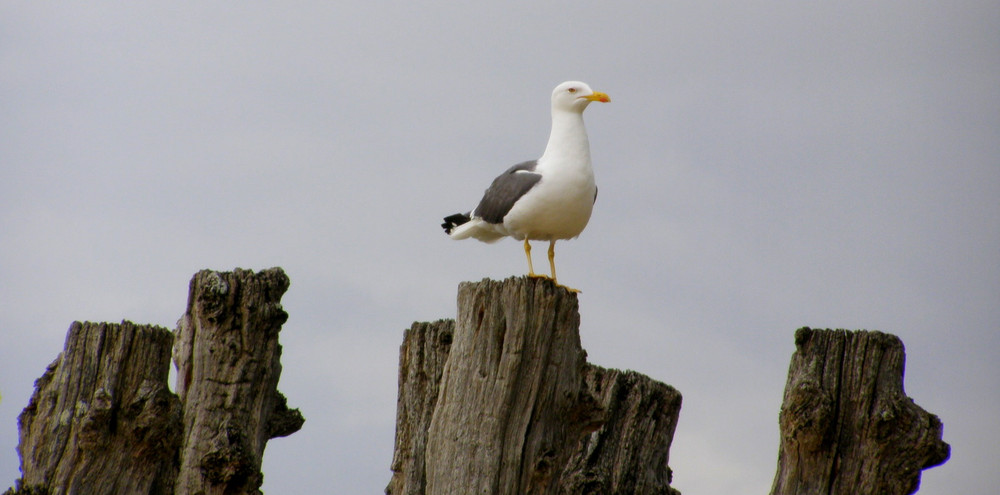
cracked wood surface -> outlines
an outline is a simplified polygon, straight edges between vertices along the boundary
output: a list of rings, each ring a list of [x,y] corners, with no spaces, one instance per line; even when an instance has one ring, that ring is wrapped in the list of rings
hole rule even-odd
[[[74,322],[69,328],[63,351],[36,382],[36,387],[28,405],[19,416],[19,444],[22,478],[16,483],[21,491],[55,495],[81,493],[104,495],[127,493],[171,494],[178,467],[174,454],[181,441],[180,403],[166,386],[173,338],[166,328],[123,321],[119,324],[110,323]]]
[[[677,493],[670,488],[669,449],[682,400],[677,390],[636,373],[605,369],[585,363],[586,354],[580,344],[577,296],[545,280],[522,278],[460,284],[457,320],[415,324],[405,333],[400,358],[396,446],[392,464],[393,476],[385,492],[392,495],[488,493],[492,494],[595,493],[662,494]]]
[[[257,494],[262,481],[260,468],[267,439],[293,433],[301,427],[303,420],[299,411],[287,409],[285,398],[277,389],[281,368],[278,335],[288,316],[279,303],[290,281],[280,268],[256,272],[238,269],[232,272],[200,271],[191,281],[187,311],[178,323],[174,358],[178,371],[177,392],[183,405],[183,420],[185,443],[180,453],[180,473],[176,489],[178,494]]]
[[[938,417],[919,407],[902,391],[905,354],[901,340],[896,336],[875,331],[817,330],[802,327],[795,334],[796,351],[792,357],[780,415],[781,439],[777,471],[771,495],[783,495],[820,493],[830,495],[907,495],[918,490],[921,470],[944,463],[950,455],[950,446],[942,440],[942,424]]]
[[[304,421],[299,411],[290,409],[276,387],[281,369],[278,333],[287,316],[278,303],[289,282],[280,267],[255,273],[239,269],[232,272],[201,271],[191,280],[188,307],[174,334],[164,328],[130,323],[73,323],[68,333],[64,350],[36,383],[35,393],[19,418],[19,446],[22,476],[6,495],[115,494],[142,495],[197,494],[259,494],[261,458],[267,439],[296,432]],[[167,387],[171,350],[178,368],[176,395]]]

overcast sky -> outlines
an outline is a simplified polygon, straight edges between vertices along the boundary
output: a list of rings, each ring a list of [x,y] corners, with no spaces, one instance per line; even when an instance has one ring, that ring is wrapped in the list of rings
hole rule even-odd
[[[585,114],[600,193],[590,225],[579,239],[558,244],[559,281],[580,289],[582,343],[594,365],[634,369],[678,388],[685,398],[671,453],[675,487],[687,494],[768,493],[776,469],[778,414],[796,327],[877,329],[900,336],[907,348],[905,391],[922,407],[940,416],[953,458],[924,473],[921,494],[986,494],[1000,486],[1000,113],[1000,10],[995,1],[764,2],[743,0],[726,2],[409,2],[171,2],[135,4],[2,2],[0,10],[0,490],[18,477],[16,419],[74,320],[152,322],[172,329],[185,309],[188,281],[200,269],[283,267],[293,281],[282,302],[290,316],[281,334],[284,366],[280,388],[307,419],[302,432],[269,442],[264,461],[266,493],[380,493],[390,478],[399,343],[410,322],[454,317],[458,283],[523,274],[527,269],[519,242],[450,241],[440,230],[441,216],[473,208],[492,177],[516,162],[539,157],[548,136],[550,90],[563,80],[578,79],[611,96],[611,104],[591,105]]]

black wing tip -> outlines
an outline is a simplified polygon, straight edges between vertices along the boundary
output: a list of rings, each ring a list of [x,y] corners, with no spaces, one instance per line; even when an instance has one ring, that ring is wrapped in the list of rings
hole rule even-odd
[[[470,213],[458,213],[445,217],[444,221],[441,225],[445,232],[445,233],[450,235],[453,229],[471,220]]]

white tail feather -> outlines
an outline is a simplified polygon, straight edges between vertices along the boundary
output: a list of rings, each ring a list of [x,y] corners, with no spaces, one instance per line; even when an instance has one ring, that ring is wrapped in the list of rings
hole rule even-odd
[[[493,243],[507,236],[499,231],[492,225],[479,218],[473,218],[473,219],[452,229],[450,235],[451,239],[460,240],[472,237],[483,242]]]

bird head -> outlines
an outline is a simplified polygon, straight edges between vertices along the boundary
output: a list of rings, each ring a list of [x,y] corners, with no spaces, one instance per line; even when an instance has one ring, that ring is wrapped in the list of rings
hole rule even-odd
[[[597,101],[606,103],[610,101],[608,95],[602,92],[595,92],[585,83],[577,81],[568,81],[559,85],[553,90],[552,97],[552,105],[554,110],[558,109],[566,111],[582,112],[591,102]]]

